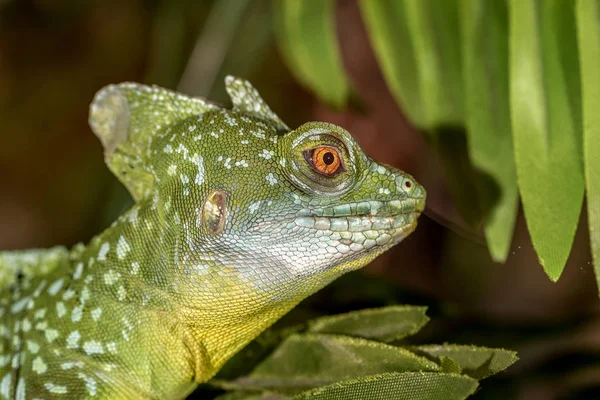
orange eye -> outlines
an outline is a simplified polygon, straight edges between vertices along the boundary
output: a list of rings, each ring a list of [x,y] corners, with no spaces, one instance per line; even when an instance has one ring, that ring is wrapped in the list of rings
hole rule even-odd
[[[332,175],[336,173],[340,168],[340,157],[338,152],[335,148],[324,146],[314,149],[312,156],[312,160],[315,170],[320,173],[324,175]]]

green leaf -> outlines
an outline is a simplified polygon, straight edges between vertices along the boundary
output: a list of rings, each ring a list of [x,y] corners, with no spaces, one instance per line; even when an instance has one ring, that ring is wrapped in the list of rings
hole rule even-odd
[[[485,234],[491,256],[496,262],[505,262],[511,243],[518,207],[518,198],[517,183],[513,153],[510,120],[508,84],[508,13],[506,0],[463,0],[461,4],[463,67],[467,132],[469,153],[474,166],[493,177],[500,190],[499,197],[493,206],[485,225]],[[486,196],[490,192],[480,191],[480,196]],[[488,199],[490,204],[495,199]]]
[[[419,72],[419,83],[421,90],[427,128],[432,129],[442,127],[458,127],[464,124],[464,110],[463,106],[460,35],[458,15],[458,0],[422,0],[416,1],[404,0],[408,28],[415,51],[415,57],[417,68]]]
[[[515,158],[519,187],[528,228],[540,262],[550,278],[555,281],[560,277],[570,251],[578,222],[583,199],[584,181],[582,168],[580,91],[576,31],[574,21],[574,9],[572,0],[511,0],[509,9],[510,21],[510,60],[509,64],[510,82],[510,99]]]
[[[595,268],[596,279],[600,287],[600,155],[600,76],[599,72],[600,60],[600,0],[578,0],[577,5],[577,16],[579,39],[579,48],[581,64],[581,74],[583,99],[582,103],[584,128],[584,162],[587,196],[588,222],[591,247]]]
[[[360,5],[368,33],[385,78],[400,107],[406,112],[412,123],[423,129],[429,130],[449,126],[455,127],[463,125],[463,107],[460,41],[457,6],[457,0],[381,1],[361,0]]]
[[[405,4],[401,1],[381,1],[361,0],[359,3],[364,21],[371,43],[385,79],[397,103],[413,124],[422,128],[428,125],[423,110],[423,102],[419,82],[419,73],[415,57],[415,51],[408,28],[406,19]]]
[[[408,350],[373,341],[357,338],[324,334],[295,334],[287,338],[271,355],[255,368],[253,372],[247,376],[221,385],[225,388],[258,389],[269,389],[284,393],[293,393],[343,380],[353,379],[358,377],[386,372],[427,371],[439,371],[440,367],[434,362],[424,357],[419,356]]]
[[[214,399],[217,400],[282,400],[288,397],[280,394],[273,393],[267,392],[256,392],[236,391],[232,391],[219,396]]]
[[[323,317],[310,321],[308,325],[309,332],[332,333],[341,334],[360,337],[388,342],[401,339],[416,333],[430,320],[426,315],[426,307],[406,306],[391,306],[379,308],[371,309],[366,309],[338,315]]]
[[[335,31],[335,2],[331,0],[273,0],[276,35],[280,50],[289,68],[299,81],[313,91],[322,99],[336,108],[342,108],[346,103],[350,90],[350,85],[343,68]]]
[[[390,399],[401,400],[458,400],[465,399],[475,391],[478,385],[477,381],[468,377],[454,374],[434,373],[421,373],[408,372],[404,373],[386,373],[369,376],[350,381],[337,383],[305,392],[294,397],[294,400],[310,399],[315,400],[338,400],[357,399],[386,400]]]
[[[441,362],[445,358],[449,358],[455,361],[458,365],[463,374],[479,380],[495,374],[507,368],[518,360],[516,352],[509,350],[461,345],[445,344],[443,345],[425,345],[412,348],[417,354],[426,355],[433,357]]]

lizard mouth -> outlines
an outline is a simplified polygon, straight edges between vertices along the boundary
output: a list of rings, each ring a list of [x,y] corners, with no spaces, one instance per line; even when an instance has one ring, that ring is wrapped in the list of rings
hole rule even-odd
[[[379,246],[393,245],[399,242],[415,230],[417,225],[417,220],[424,208],[424,201],[417,199],[408,199],[403,201],[394,200],[384,203],[379,207],[375,207],[369,212],[363,215],[333,216],[318,216],[312,215],[296,217],[294,221],[295,225],[302,228],[307,228],[318,232],[317,238],[329,236],[329,245],[342,254],[352,251],[355,252]],[[382,209],[385,213],[379,213]]]

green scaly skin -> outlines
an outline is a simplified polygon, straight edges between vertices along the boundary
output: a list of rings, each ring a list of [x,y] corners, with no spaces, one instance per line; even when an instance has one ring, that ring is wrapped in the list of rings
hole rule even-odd
[[[360,268],[410,234],[425,203],[425,190],[407,174],[369,159],[344,128],[314,121],[292,131],[272,112],[249,82],[228,76],[226,86],[234,105],[232,110],[160,88],[128,83],[108,86],[98,93],[90,109],[90,124],[103,143],[108,166],[128,188],[137,203],[87,245],[0,253],[0,341],[0,398],[82,398],[105,399],[130,398],[184,398],[196,385],[211,378],[232,355],[302,300],[346,272]],[[323,144],[339,150],[343,171],[331,177],[317,173],[306,154]]]

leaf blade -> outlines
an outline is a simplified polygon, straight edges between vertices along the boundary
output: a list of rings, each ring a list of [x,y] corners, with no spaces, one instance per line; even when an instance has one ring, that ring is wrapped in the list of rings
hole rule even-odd
[[[388,342],[401,339],[416,333],[430,320],[426,315],[426,307],[408,306],[391,306],[371,309],[365,309],[343,314],[318,318],[309,322],[308,331],[315,333],[328,333],[348,335]]]
[[[277,44],[287,65],[300,82],[315,93],[320,98],[331,105],[339,109],[345,105],[348,99],[350,91],[350,84],[343,67],[335,30],[335,2],[331,0],[279,0],[273,2]]]
[[[478,0],[463,0],[461,4],[461,20],[463,52],[463,73],[465,89],[465,109],[469,154],[474,165],[494,178],[500,190],[499,198],[493,206],[485,224],[484,230],[489,251],[494,261],[505,262],[510,248],[518,207],[518,196],[516,174],[514,162],[510,119],[508,84],[508,12],[506,0],[496,0],[483,2]]]
[[[590,242],[594,264],[595,274],[598,286],[600,287],[600,178],[600,157],[600,115],[598,111],[600,103],[600,77],[598,73],[598,65],[600,65],[600,2],[596,0],[578,0],[576,7],[577,15],[581,64],[583,118],[584,124],[584,162],[587,196],[587,205]]]
[[[442,361],[446,357],[455,361],[458,365],[462,373],[476,379],[480,380],[500,372],[516,362],[518,359],[516,352],[503,349],[479,347],[466,345],[442,344],[444,345],[424,345],[412,348],[419,354],[426,354]]]
[[[569,0],[511,0],[509,10],[510,29],[509,58],[511,118],[518,184],[528,228],[540,262],[548,276],[555,281],[560,277],[569,255],[578,221],[583,199],[583,174],[582,167],[578,72],[573,10],[569,5]]]
[[[294,397],[293,400],[302,400],[306,399],[317,400],[343,400],[352,398],[359,399],[378,399],[419,400],[441,399],[450,400],[462,400],[474,393],[478,385],[477,380],[461,375],[438,373],[409,373],[387,373],[370,376],[355,380],[337,383],[305,392]]]

